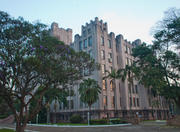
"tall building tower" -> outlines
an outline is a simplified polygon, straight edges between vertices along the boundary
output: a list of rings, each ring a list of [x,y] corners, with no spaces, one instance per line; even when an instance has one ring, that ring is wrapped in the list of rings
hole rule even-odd
[[[74,38],[74,42],[70,45],[77,51],[83,51],[89,54],[95,61],[101,65],[101,70],[92,72],[94,73],[90,76],[85,72],[83,73],[85,78],[92,78],[96,80],[102,88],[101,93],[99,96],[99,100],[92,106],[92,118],[107,118],[122,117],[127,118],[131,117],[136,116],[136,114],[142,115],[143,119],[149,119],[152,112],[152,107],[150,103],[151,102],[148,90],[138,83],[138,80],[133,79],[133,83],[130,83],[127,78],[125,81],[121,81],[121,79],[109,79],[111,78],[104,79],[102,78],[108,75],[108,72],[111,72],[113,68],[116,70],[121,68],[125,68],[126,65],[131,65],[135,59],[132,55],[132,49],[136,46],[141,44],[141,40],[138,39],[133,42],[132,43],[124,39],[122,35],[115,36],[114,32],[108,33],[108,28],[107,24],[100,20],[96,17],[94,21],[90,21],[90,23],[86,23],[86,25],[82,26],[81,35],[76,34]],[[87,118],[88,107],[80,101],[80,96],[78,92],[79,84],[73,86],[74,91],[76,96],[67,98],[70,102],[68,107],[64,107],[63,104],[59,104],[59,112],[57,117],[61,119],[67,119],[74,113],[79,113],[83,118]],[[162,116],[167,115],[168,109],[164,107],[162,110],[164,112]]]
[[[69,29],[59,28],[57,23],[53,22],[51,25],[51,27],[50,34],[55,37],[59,40],[64,42],[65,44],[70,45],[72,42],[72,29],[68,28]]]

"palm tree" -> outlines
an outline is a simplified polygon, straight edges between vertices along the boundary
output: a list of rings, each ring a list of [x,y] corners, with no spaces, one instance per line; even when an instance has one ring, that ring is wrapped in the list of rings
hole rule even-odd
[[[54,100],[55,102],[54,106],[55,112],[56,115],[57,106],[57,102],[63,102],[66,106],[67,104],[67,99],[66,99],[68,95],[67,91],[63,90],[65,89],[53,88],[55,89],[51,89],[46,92],[44,97],[45,99],[45,104],[47,111],[47,123],[50,123],[50,105]],[[56,122],[56,118],[55,116],[55,121],[53,122]]]
[[[87,78],[89,79],[84,79],[82,83],[80,83],[79,93],[80,95],[80,99],[83,103],[88,104],[89,111],[88,114],[88,126],[89,124],[90,115],[89,112],[91,111],[91,107],[93,103],[95,103],[98,99],[99,95],[98,97],[99,93],[101,93],[101,89],[97,82],[98,81],[96,81],[93,79]]]

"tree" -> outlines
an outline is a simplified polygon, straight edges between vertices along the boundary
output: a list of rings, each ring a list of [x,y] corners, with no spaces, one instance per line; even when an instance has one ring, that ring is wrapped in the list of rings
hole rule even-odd
[[[55,101],[54,106],[56,107],[54,108],[55,110],[56,113],[57,106],[57,102],[59,103],[63,103],[66,107],[67,103],[67,99],[66,99],[68,96],[68,91],[67,93],[66,89],[62,89],[56,88],[58,89],[51,90],[51,89],[46,92],[44,98],[44,106],[46,107],[47,113],[47,123],[50,123],[50,103],[51,105],[52,101]],[[55,124],[56,122],[56,116],[55,118]]]
[[[80,83],[79,92],[80,96],[80,100],[86,104],[88,104],[89,109],[89,113],[91,111],[91,107],[93,103],[94,103],[98,100],[99,96],[99,94],[101,91],[101,89],[97,82],[98,81],[96,81],[93,79],[87,78],[89,79],[84,79],[82,83]],[[88,117],[88,119],[91,119],[89,117]],[[88,121],[88,125],[89,124],[89,120]]]
[[[26,21],[22,18],[17,19],[10,17],[7,13],[0,11],[0,77],[0,94],[6,102],[10,108],[15,118],[16,124],[16,132],[23,132],[26,126],[27,122],[34,118],[40,110],[42,106],[42,101],[45,94],[47,90],[53,90],[70,82],[78,80],[82,78],[81,74],[80,69],[85,69],[91,71],[95,70],[97,65],[93,59],[91,59],[89,55],[83,52],[76,52],[68,46],[59,41],[53,37],[49,36],[49,31],[46,25],[38,23],[32,24]],[[28,109],[32,101],[36,102],[33,109]]]
[[[175,51],[174,47],[176,47],[180,45],[180,10],[172,8],[173,9],[168,10],[166,13],[164,18],[157,27],[155,32],[154,37],[153,45],[149,46],[143,45],[139,47],[135,48],[134,53],[133,51],[133,56],[138,58],[137,62],[136,63],[136,69],[138,69],[136,73],[136,74],[140,80],[145,86],[152,87],[159,94],[163,96],[167,99],[171,99],[171,100],[175,101],[176,105],[179,110],[178,114],[180,114],[180,81],[178,81],[180,78],[180,57],[179,55],[175,53]]]
[[[156,28],[154,36],[154,40],[152,45],[148,45],[144,43],[142,45],[138,46],[133,49],[133,54],[132,54],[136,59],[136,60],[130,69],[134,76],[131,76],[137,78],[141,84],[143,84],[145,87],[150,88],[158,95],[164,96],[164,97],[169,100],[173,100],[176,104],[178,109],[178,114],[180,114],[180,80],[179,82],[180,77],[179,72],[180,74],[180,57],[175,51],[175,49],[179,47],[180,43],[180,10],[172,8],[165,13],[165,16],[163,20],[159,22],[157,27]],[[117,76],[122,77],[121,74],[126,75],[121,71],[129,71],[126,69],[119,69],[117,72]]]

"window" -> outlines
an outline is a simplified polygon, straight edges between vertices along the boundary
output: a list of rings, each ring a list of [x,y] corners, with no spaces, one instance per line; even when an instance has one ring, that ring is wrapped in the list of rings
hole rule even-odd
[[[132,107],[132,98],[130,96],[129,101],[130,107]]]
[[[136,93],[138,93],[138,89],[137,85],[135,85],[135,89]]]
[[[117,55],[117,64],[119,64],[119,57]]]
[[[74,108],[74,104],[73,100],[70,100],[70,109],[73,109]]]
[[[91,33],[91,29],[89,27],[88,32],[89,35]]]
[[[103,99],[103,103],[105,107],[107,104],[107,96],[104,96]]]
[[[111,100],[112,107],[115,107],[115,97],[113,96],[112,95]]]
[[[89,74],[89,69],[84,69],[84,76],[88,76]]]
[[[113,67],[110,67],[109,72],[112,73]]]
[[[128,46],[128,52],[126,53],[130,54],[130,48]]]
[[[104,37],[101,37],[101,45],[104,46]]]
[[[129,65],[129,58],[126,58],[126,65]]]
[[[83,48],[82,41],[80,41],[79,44],[79,50],[81,51]]]
[[[108,53],[108,59],[109,63],[112,63],[112,53]]]
[[[85,39],[84,42],[84,48],[87,48],[87,39]]]
[[[126,44],[125,51],[127,54],[128,52],[128,46]]]
[[[104,61],[105,59],[105,51],[103,50],[101,50],[101,57]]]
[[[132,86],[132,92],[135,93],[135,89],[133,85]]]
[[[86,31],[83,31],[83,35],[85,38],[86,34]]]
[[[122,108],[122,98],[120,96],[120,105]]]
[[[89,50],[89,54],[92,59],[93,55],[92,50]]]
[[[130,94],[131,92],[131,85],[132,84],[128,83],[128,88]]]
[[[102,69],[102,73],[105,74],[105,70],[106,70],[104,63],[101,67]]]
[[[113,47],[111,46],[111,42],[112,41],[108,40],[108,48],[109,48]]]
[[[139,98],[137,98],[137,107],[141,106],[139,104]]]
[[[112,79],[110,82],[110,90],[113,91],[114,85]]]
[[[135,108],[136,106],[136,101],[135,97],[133,97],[133,102]]]
[[[88,37],[88,46],[91,47],[92,45],[92,37]]]
[[[107,81],[106,80],[102,80],[102,86],[103,90],[106,90],[107,86]]]
[[[80,108],[83,108],[83,102],[80,100],[79,99],[80,103]]]

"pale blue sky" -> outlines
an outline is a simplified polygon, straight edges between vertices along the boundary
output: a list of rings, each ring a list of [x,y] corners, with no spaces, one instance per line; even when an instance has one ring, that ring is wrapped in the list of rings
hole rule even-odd
[[[81,29],[81,25],[85,25],[86,21],[88,23],[97,16],[99,19],[103,19],[103,21],[108,23],[109,32],[115,32],[115,35],[122,34],[126,40],[132,41],[139,38],[143,41],[150,43],[152,39],[150,32],[153,25],[154,26],[156,22],[162,18],[164,11],[172,7],[180,8],[180,0],[0,0],[0,10],[8,12],[12,16],[16,17],[21,16],[30,21],[31,22],[38,20],[43,23],[49,25],[54,21],[58,23],[60,27],[69,28],[73,28],[73,34],[80,33]]]

